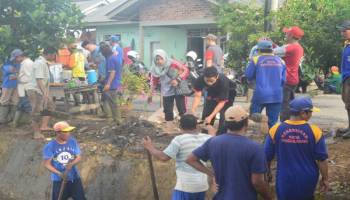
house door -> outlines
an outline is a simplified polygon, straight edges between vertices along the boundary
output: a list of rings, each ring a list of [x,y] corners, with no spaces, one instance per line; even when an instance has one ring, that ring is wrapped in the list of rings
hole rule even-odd
[[[160,41],[153,41],[151,42],[150,43],[150,60],[152,66],[153,64],[153,53],[156,49],[160,49]]]
[[[203,62],[203,57],[205,48],[204,48],[205,46],[203,40],[203,38],[199,37],[189,37],[188,40],[188,51],[195,51],[197,53],[198,57],[199,60],[200,58]]]

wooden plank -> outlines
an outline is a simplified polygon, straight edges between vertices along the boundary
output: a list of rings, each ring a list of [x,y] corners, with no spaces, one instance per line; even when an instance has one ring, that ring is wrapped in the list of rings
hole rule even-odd
[[[98,109],[100,106],[100,104],[96,104],[97,103],[93,104],[82,104],[78,106],[73,106],[69,108],[69,113],[73,114],[76,113],[87,111],[94,110]]]

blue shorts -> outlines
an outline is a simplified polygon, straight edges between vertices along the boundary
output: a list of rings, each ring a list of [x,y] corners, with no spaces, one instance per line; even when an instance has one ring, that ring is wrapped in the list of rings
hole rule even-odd
[[[63,193],[62,200],[68,200],[69,197],[73,198],[75,200],[86,200],[82,183],[80,179],[76,179],[73,181],[69,181],[67,182]],[[58,200],[60,190],[62,181],[53,181],[52,200]]]
[[[173,191],[172,200],[205,200],[205,192],[192,193],[180,191],[179,190],[175,190]]]

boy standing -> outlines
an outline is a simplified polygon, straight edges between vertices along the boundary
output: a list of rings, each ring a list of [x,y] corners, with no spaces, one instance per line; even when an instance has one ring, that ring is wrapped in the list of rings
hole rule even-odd
[[[55,124],[54,126],[54,130],[56,133],[56,139],[51,141],[44,147],[43,154],[44,164],[47,169],[52,173],[51,178],[53,182],[52,200],[58,200],[62,184],[66,184],[65,188],[63,192],[61,200],[66,200],[71,197],[75,200],[86,200],[83,188],[78,171],[76,165],[78,163],[81,161],[81,153],[79,145],[75,139],[69,134],[76,128],[71,126],[67,122],[63,121]]]
[[[197,132],[197,118],[192,115],[186,114],[181,117],[180,122],[180,126],[185,132],[185,134],[175,137],[167,148],[163,151],[156,149],[152,143],[151,139],[148,137],[143,140],[144,147],[155,157],[160,160],[165,162],[175,158],[176,162],[176,166],[177,182],[173,193],[172,200],[205,200],[205,193],[208,189],[208,185],[207,176],[202,173],[197,171],[187,164],[186,165],[185,161],[188,155],[195,149],[203,144],[207,140],[212,136],[205,134]],[[211,133],[215,131],[210,131]]]

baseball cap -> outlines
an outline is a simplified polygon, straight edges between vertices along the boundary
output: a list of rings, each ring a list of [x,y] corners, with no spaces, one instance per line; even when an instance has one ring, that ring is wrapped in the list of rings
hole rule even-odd
[[[258,49],[272,49],[273,44],[272,41],[264,40],[260,40],[262,41],[259,41],[257,45]]]
[[[313,106],[313,104],[311,98],[307,97],[297,97],[289,103],[290,111],[294,112],[307,111],[318,112],[321,110],[318,108]]]
[[[344,21],[341,25],[337,26],[338,29],[342,31],[346,30],[350,30],[350,20],[345,20],[347,21]]]
[[[22,50],[18,49],[16,49],[12,51],[11,54],[10,61],[12,61],[16,59],[16,57],[21,56],[24,54]]]
[[[248,118],[249,117],[249,113],[241,106],[239,105],[235,105],[228,108],[225,113],[225,121],[234,122],[239,122]]]
[[[65,121],[62,121],[55,123],[53,127],[54,131],[57,132],[69,132],[75,129],[76,128],[71,126]]]
[[[304,32],[300,27],[296,26],[294,26],[287,28],[288,27],[283,28],[283,32],[285,33],[289,33],[295,38],[300,39],[304,36]]]
[[[217,36],[213,34],[209,34],[204,38],[212,40],[217,40]]]
[[[110,41],[113,42],[119,42],[120,40],[120,36],[114,35],[112,37],[111,35]]]

